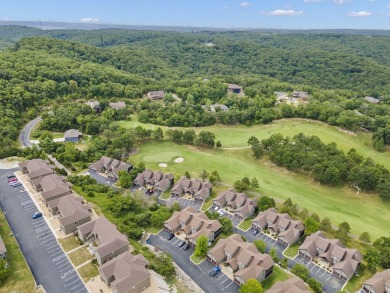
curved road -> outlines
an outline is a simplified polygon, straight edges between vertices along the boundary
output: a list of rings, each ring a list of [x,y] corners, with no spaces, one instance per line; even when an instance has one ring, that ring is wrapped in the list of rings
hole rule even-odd
[[[27,147],[31,147],[32,145],[31,141],[30,140],[30,135],[33,128],[42,120],[41,116],[40,116],[27,123],[25,126],[22,130],[19,136],[19,140],[22,144],[22,148]],[[67,168],[60,163],[55,158],[48,154],[48,157],[58,168],[66,170],[68,174],[72,174]]]
[[[20,143],[21,141],[22,147],[31,147],[32,145],[32,144],[29,138],[32,130],[42,119],[41,120],[41,116],[38,117],[31,121],[27,124],[25,126],[22,130],[19,137],[19,138]]]

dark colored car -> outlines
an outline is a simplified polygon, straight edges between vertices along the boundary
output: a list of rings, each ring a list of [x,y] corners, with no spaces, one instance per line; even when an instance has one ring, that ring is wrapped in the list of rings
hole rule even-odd
[[[41,217],[44,215],[40,212],[35,212],[32,217],[32,219],[36,219]]]
[[[170,234],[167,236],[167,240],[172,240],[174,238],[174,234]]]
[[[213,277],[217,275],[221,270],[222,269],[218,266],[216,266],[210,271],[209,275]]]
[[[186,251],[187,250],[192,246],[188,243],[187,242],[187,246],[186,244],[183,249]]]
[[[253,235],[257,235],[259,232],[260,231],[256,229],[253,231]]]
[[[17,177],[13,174],[11,174],[7,176],[8,179],[15,178]]]
[[[178,247],[181,247],[185,245],[187,243],[184,241],[180,241],[178,245]]]

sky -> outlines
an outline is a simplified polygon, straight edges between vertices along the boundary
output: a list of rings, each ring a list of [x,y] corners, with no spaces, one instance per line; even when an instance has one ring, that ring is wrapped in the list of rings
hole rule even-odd
[[[70,22],[75,23],[79,22],[90,23],[138,25],[167,26],[183,26],[229,28],[264,28],[289,29],[390,29],[390,0],[246,0],[115,0],[0,0],[0,20],[15,21],[40,21]]]

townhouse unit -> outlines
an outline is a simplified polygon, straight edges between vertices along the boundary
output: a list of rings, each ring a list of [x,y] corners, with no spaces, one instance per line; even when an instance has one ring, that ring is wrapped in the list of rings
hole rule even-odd
[[[107,262],[99,267],[99,271],[101,279],[107,286],[112,288],[112,292],[117,293],[140,293],[150,286],[150,274],[148,270],[148,261],[140,254],[134,256],[128,251]]]
[[[208,251],[206,259],[215,265],[219,265],[225,263],[228,269],[229,269],[233,272],[234,280],[238,285],[244,284],[250,279],[256,279],[261,282],[271,274],[273,270],[274,262],[270,255],[260,253],[253,243],[245,242],[239,234],[234,234],[225,239],[220,239],[215,246]]]
[[[163,193],[164,192],[171,186],[174,180],[174,176],[171,174],[165,174],[160,171],[155,172],[147,169],[141,173],[138,173],[137,177],[136,178],[133,182],[133,186],[138,188],[143,187],[147,189],[148,191],[153,192]]]
[[[175,211],[171,217],[164,224],[164,229],[171,233],[175,233],[178,231],[185,233],[185,237],[189,244],[194,246],[196,244],[196,240],[202,235],[207,235],[209,242],[212,242],[220,235],[222,227],[218,220],[210,220],[204,212],[197,212],[193,207],[188,207],[180,211]]]
[[[304,282],[303,280],[295,276],[294,277],[282,282],[280,281],[276,282],[271,288],[263,292],[266,293],[310,293],[312,292]]]
[[[19,167],[22,173],[26,175],[29,182],[32,183],[32,180],[46,176],[55,173],[54,168],[55,170],[54,166],[50,165],[50,162],[47,160],[37,159],[33,159],[31,160],[19,163]]]
[[[388,269],[382,272],[378,272],[370,279],[364,282],[363,281],[363,286],[361,290],[361,292],[370,293],[390,293],[390,269]]]
[[[119,172],[123,170],[127,172],[129,172],[132,170],[133,166],[125,162],[108,157],[104,156],[102,156],[102,158],[98,161],[89,166],[89,169],[92,171],[98,172],[106,174],[108,178],[115,181],[119,179]]]
[[[60,229],[66,234],[64,235],[75,232],[77,227],[90,221],[92,216],[92,207],[86,203],[83,197],[76,196],[75,194],[69,194],[64,196],[57,199],[51,200],[48,204],[49,211],[54,215],[59,215]]]
[[[77,227],[78,236],[84,243],[87,242],[89,243],[89,248],[95,256],[99,265],[103,264],[117,256],[129,250],[129,243],[126,236],[120,233],[113,224],[108,221],[104,216]]]
[[[304,242],[299,248],[299,255],[307,259],[311,260],[315,258],[329,266],[333,271],[333,275],[345,281],[353,276],[363,257],[358,250],[346,248],[340,240],[336,239],[327,239],[325,235],[320,232],[317,232],[307,237]]]
[[[59,176],[55,174],[51,174],[44,177],[37,178],[31,181],[33,187],[37,192],[41,192],[41,199],[46,206],[48,206],[48,202],[52,200],[60,198],[64,196],[72,193],[72,188],[71,190],[72,184],[66,181],[66,177],[62,176]]]
[[[261,231],[268,229],[269,230],[277,235],[278,242],[286,246],[288,246],[296,242],[304,233],[305,227],[301,221],[292,220],[290,216],[286,213],[281,214],[277,212],[275,208],[272,208],[265,211],[259,213],[257,217],[253,220],[251,224],[252,228]]]
[[[188,179],[188,178],[184,176],[180,178],[180,179],[171,190],[171,195],[176,197],[180,196],[187,195],[191,196],[194,200],[199,200],[203,201],[205,200],[209,197],[212,190],[212,185],[210,182],[206,181],[202,181],[198,179]]]
[[[253,215],[255,211],[257,204],[257,200],[248,198],[246,194],[242,193],[236,193],[233,189],[229,189],[213,200],[213,206],[220,208],[226,208],[228,211],[231,210],[235,217],[241,220],[243,220]]]

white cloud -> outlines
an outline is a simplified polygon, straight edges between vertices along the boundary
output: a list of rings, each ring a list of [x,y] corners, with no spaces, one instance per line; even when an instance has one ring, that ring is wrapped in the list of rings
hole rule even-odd
[[[85,17],[83,18],[82,19],[81,17],[80,22],[85,23],[99,23],[100,21],[101,20],[97,18]]]
[[[350,1],[351,0],[334,0],[332,1],[338,5],[340,5]]]
[[[350,12],[346,15],[348,16],[357,17],[362,17],[371,16],[372,14],[372,12],[362,11],[358,11],[360,12]]]
[[[387,6],[387,8],[390,8],[390,2]]]
[[[242,7],[249,7],[251,4],[248,2],[243,2],[239,5]]]
[[[225,6],[224,8],[225,10],[229,9],[229,6]]]
[[[323,0],[303,0],[303,2],[307,3],[311,3],[320,2]]]
[[[289,16],[302,15],[303,13],[303,11],[289,10],[277,9],[279,10],[270,11],[266,12],[267,15],[274,16]]]

